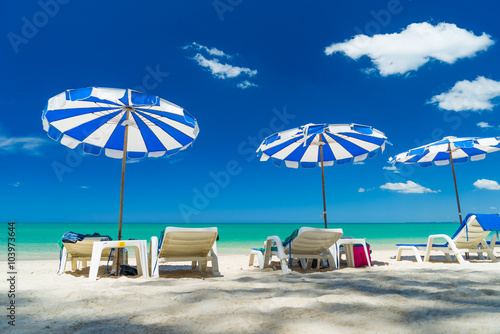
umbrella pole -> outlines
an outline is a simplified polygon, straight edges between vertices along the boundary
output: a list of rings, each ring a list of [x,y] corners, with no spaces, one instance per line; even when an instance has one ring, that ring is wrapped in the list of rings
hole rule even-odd
[[[119,223],[118,236],[117,240],[121,240],[122,225],[123,209],[124,185],[126,158],[128,139],[128,125],[126,122],[125,127],[124,142],[122,162],[121,188],[120,201]],[[119,267],[121,251],[121,248],[116,248],[116,260],[115,275],[118,276],[119,274]],[[130,112],[130,108],[127,108],[127,113],[126,120],[128,120]]]
[[[323,155],[323,147],[322,149],[323,144],[321,143],[322,141],[322,136],[320,133],[320,150],[321,166],[322,178],[322,182],[323,198],[324,210],[323,214],[325,223],[325,228],[327,228],[327,221],[326,204],[325,187],[324,174]]]
[[[463,222],[462,221],[461,209],[460,207],[458,191],[457,186],[456,178],[455,174],[453,158],[452,157],[451,145],[449,142],[449,151],[451,164],[454,182],[455,189],[456,195],[457,204],[459,216],[459,223]]]

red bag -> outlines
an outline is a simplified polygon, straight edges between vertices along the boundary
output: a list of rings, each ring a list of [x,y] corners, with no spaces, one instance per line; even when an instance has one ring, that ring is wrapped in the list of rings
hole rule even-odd
[[[353,249],[353,254],[355,267],[359,267],[366,266],[368,265],[366,257],[363,246],[354,246]],[[367,245],[368,256],[370,260],[370,265],[372,264],[371,259],[370,251],[370,247],[371,246]]]

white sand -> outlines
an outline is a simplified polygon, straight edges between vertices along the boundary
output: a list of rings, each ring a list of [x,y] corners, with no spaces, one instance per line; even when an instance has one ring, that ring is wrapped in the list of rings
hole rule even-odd
[[[209,274],[188,270],[186,266],[162,266],[160,279],[121,277],[117,279],[105,277],[101,266],[99,280],[92,282],[87,279],[88,269],[57,275],[58,261],[26,261],[18,263],[18,281],[16,295],[16,326],[14,332],[27,333],[252,333],[500,333],[500,263],[478,261],[463,265],[437,262],[420,264],[412,261],[410,255],[400,262],[395,261],[396,251],[373,251],[374,268],[343,268],[333,271],[305,271],[296,268],[291,275],[283,275],[279,268],[262,270],[248,266],[248,255],[219,255],[221,277],[213,277]],[[0,324],[0,333],[12,330],[4,316]],[[6,286],[3,280],[1,298],[3,307],[7,305]],[[3,261],[2,268],[8,267]]]

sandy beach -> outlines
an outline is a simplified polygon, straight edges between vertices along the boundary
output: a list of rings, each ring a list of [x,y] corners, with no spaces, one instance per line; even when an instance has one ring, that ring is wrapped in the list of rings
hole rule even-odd
[[[160,279],[121,277],[117,279],[104,276],[105,266],[101,266],[98,280],[93,282],[87,279],[89,268],[56,276],[58,260],[22,261],[18,263],[18,281],[16,289],[16,327],[9,326],[5,318],[0,325],[0,332],[12,331],[22,333],[233,333],[498,333],[500,329],[500,264],[477,260],[465,265],[437,262],[420,264],[413,261],[409,255],[399,262],[395,261],[396,249],[372,252],[373,268],[342,268],[338,270],[305,271],[297,267],[291,275],[283,275],[276,262],[273,267],[263,270],[248,266],[249,254],[219,255],[221,277],[189,270],[187,265],[171,266],[162,265]],[[6,294],[2,294],[2,305],[8,304]]]

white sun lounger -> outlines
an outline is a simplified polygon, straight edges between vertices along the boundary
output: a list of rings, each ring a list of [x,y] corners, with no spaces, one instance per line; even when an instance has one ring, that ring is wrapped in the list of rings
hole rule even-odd
[[[340,238],[343,234],[342,229],[323,229],[317,228],[303,227],[298,230],[297,236],[284,246],[279,236],[268,236],[265,243],[265,251],[263,255],[261,251],[253,249],[250,255],[250,264],[252,266],[255,254],[259,260],[259,267],[262,269],[268,267],[271,260],[272,256],[277,256],[280,261],[283,273],[288,274],[292,272],[288,267],[288,262],[293,258],[299,259],[304,266],[309,270],[312,266],[312,260],[317,258],[319,267],[321,260],[328,260],[330,268],[333,270],[337,266],[336,261],[335,247],[334,245]],[[276,250],[271,249],[276,246]]]
[[[192,268],[196,269],[196,263],[201,271],[206,271],[208,261],[212,261],[212,273],[216,276],[220,275],[218,264],[216,241],[218,232],[216,227],[206,228],[189,228],[167,227],[164,232],[163,237],[159,245],[157,236],[151,237],[150,250],[150,259],[151,277],[159,277],[159,262],[182,262],[187,261],[192,262]]]
[[[91,261],[93,246],[94,242],[98,242],[108,240],[108,237],[85,237],[84,239],[75,243],[64,242],[63,247],[59,270],[57,274],[62,274],[65,270],[67,262],[70,261],[72,265],[72,270],[80,269],[87,266],[87,262]],[[110,249],[103,251],[100,261],[114,261],[114,254],[110,255]],[[127,263],[127,253],[125,249],[125,260],[120,262]]]
[[[461,264],[469,262],[463,258],[462,253],[468,252],[471,253],[487,253],[488,257],[495,263],[497,260],[493,253],[493,249],[488,244],[485,239],[491,231],[484,229],[475,214],[469,214],[464,220],[452,237],[444,234],[429,235],[427,244],[397,244],[398,250],[397,261],[401,261],[401,255],[403,250],[412,250],[418,262],[422,262],[418,250],[425,250],[424,262],[429,262],[432,250],[444,253],[448,261],[452,261],[450,254],[454,256],[457,261]],[[446,244],[434,244],[434,239],[441,238],[446,240]]]

